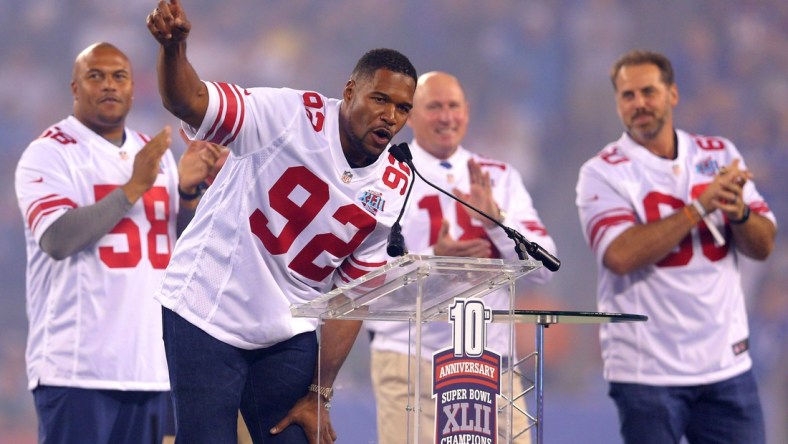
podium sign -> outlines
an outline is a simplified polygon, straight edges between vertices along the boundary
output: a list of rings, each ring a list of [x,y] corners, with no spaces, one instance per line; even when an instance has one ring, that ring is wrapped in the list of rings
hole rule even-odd
[[[501,392],[501,356],[493,351],[486,348],[487,324],[492,321],[492,310],[486,307],[483,300],[469,300],[457,298],[450,309],[449,318],[452,328],[452,346],[433,353],[432,395],[436,404],[435,436],[434,443],[467,443],[475,442],[489,444],[498,444],[497,407],[497,399]]]
[[[458,298],[465,299],[481,298],[502,287],[509,287],[509,312],[514,314],[514,281],[542,265],[532,260],[512,260],[477,258],[406,255],[360,278],[339,287],[308,303],[291,306],[292,316],[324,319],[409,321],[415,337],[415,358],[417,363],[422,362],[421,333],[423,323],[433,321],[447,321],[453,301]],[[409,384],[415,390],[414,405],[406,407],[415,412],[413,425],[408,432],[409,442],[418,442],[419,419],[422,408],[420,404],[421,366],[416,364],[414,378],[409,378]],[[514,357],[514,319],[510,319],[509,349],[497,351]],[[513,400],[510,383],[505,399]],[[509,372],[509,381],[513,378],[510,369],[501,369]]]

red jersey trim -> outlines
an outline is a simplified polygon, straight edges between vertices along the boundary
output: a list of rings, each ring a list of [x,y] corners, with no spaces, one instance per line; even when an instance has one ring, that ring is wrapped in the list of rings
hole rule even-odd
[[[588,241],[592,249],[596,250],[599,241],[603,236],[607,229],[613,226],[628,222],[635,222],[635,215],[631,210],[623,208],[615,208],[601,213],[593,218],[587,226],[587,233]]]
[[[75,208],[78,206],[73,201],[67,198],[53,194],[51,194],[34,201],[28,208],[26,213],[28,226],[33,232],[44,216],[64,207],[69,208]]]
[[[217,121],[221,121],[212,136],[210,135],[211,131],[206,135],[206,139],[210,142],[225,145],[231,142],[236,138],[242,124],[242,120],[245,114],[245,103],[241,95],[236,86],[225,83],[215,83],[214,85],[219,89],[220,103],[219,113],[217,116]],[[221,117],[222,105],[222,98],[226,99],[226,111],[223,117]],[[212,131],[216,125],[215,121]]]
[[[212,135],[218,124],[221,120],[222,115],[224,111],[224,99],[223,95],[219,86],[215,81],[210,83],[217,89],[219,98],[219,107],[215,121],[213,123],[205,135],[205,140],[209,139]]]

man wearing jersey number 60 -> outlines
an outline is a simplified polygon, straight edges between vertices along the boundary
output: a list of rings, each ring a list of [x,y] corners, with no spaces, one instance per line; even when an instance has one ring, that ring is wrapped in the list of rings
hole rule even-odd
[[[186,57],[186,43],[191,27],[180,1],[162,2],[148,17],[148,28],[160,44],[158,68],[160,91],[164,106],[183,121],[189,135],[228,146],[232,153],[175,249],[162,286],[155,296],[164,307],[164,336],[176,414],[177,439],[190,443],[228,443],[235,438],[238,406],[255,442],[315,443],[318,432],[322,443],[337,439],[326,409],[318,410],[331,395],[331,386],[358,332],[360,321],[327,321],[321,328],[322,352],[317,366],[316,320],[291,317],[289,306],[313,300],[338,282],[352,280],[386,263],[386,239],[403,203],[412,172],[387,152],[391,138],[403,127],[411,109],[417,74],[408,59],[397,51],[385,49],[368,51],[359,61],[344,89],[342,100],[330,99],[315,92],[268,88],[245,88],[225,83],[201,81]]]
[[[598,302],[600,311],[647,314],[649,322],[605,325],[600,331],[605,377],[610,383],[609,393],[618,408],[621,433],[627,443],[679,443],[683,435],[691,442],[764,443],[763,416],[748,353],[748,326],[738,263],[738,254],[765,261],[773,249],[776,232],[776,219],[753,183],[737,148],[727,139],[695,135],[673,128],[672,111],[680,100],[670,61],[664,55],[646,51],[631,51],[614,63],[611,74],[618,114],[627,131],[581,167],[577,189],[577,204],[584,234],[598,262]]]
[[[50,127],[24,151],[16,169],[16,192],[25,223],[27,250],[27,308],[29,331],[26,359],[28,377],[39,421],[39,441],[49,443],[161,443],[168,417],[168,380],[159,307],[152,297],[164,274],[178,230],[188,222],[197,203],[196,187],[211,176],[221,157],[221,147],[204,142],[192,142],[177,165],[169,148],[171,136],[167,127],[152,139],[124,126],[134,98],[131,65],[126,55],[109,43],[97,43],[83,50],[75,60],[72,79],[73,115]]]

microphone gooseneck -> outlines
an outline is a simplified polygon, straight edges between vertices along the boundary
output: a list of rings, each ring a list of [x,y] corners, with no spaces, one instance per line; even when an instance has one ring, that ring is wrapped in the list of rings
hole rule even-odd
[[[390,148],[390,152],[399,162],[405,162],[414,172],[418,177],[430,186],[455,200],[471,210],[475,211],[487,219],[491,221],[506,232],[507,236],[515,242],[515,250],[521,260],[526,260],[529,255],[536,260],[540,262],[549,270],[553,272],[557,271],[560,267],[560,261],[538,244],[530,241],[520,233],[513,229],[504,225],[494,218],[459,198],[432,183],[421,175],[415,167],[412,161],[412,157],[407,143],[401,143]],[[399,231],[399,217],[395,224]],[[391,234],[389,240],[391,243]]]
[[[413,185],[413,181],[410,182],[401,210],[395,222],[392,226],[388,238],[386,252],[391,257],[397,257],[402,256],[407,253],[404,237],[401,232],[401,228],[400,221],[403,216]],[[409,163],[405,160],[407,156],[399,145],[393,145],[389,150],[389,151],[397,161]],[[408,155],[410,154],[406,144],[405,147],[408,151]],[[411,164],[408,165],[412,168]]]

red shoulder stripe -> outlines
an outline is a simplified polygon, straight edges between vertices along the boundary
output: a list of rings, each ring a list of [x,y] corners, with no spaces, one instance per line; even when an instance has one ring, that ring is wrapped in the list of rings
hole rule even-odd
[[[221,120],[225,105],[225,100],[221,90],[217,82],[211,82],[211,86],[212,85],[217,89],[219,98],[219,107],[215,121],[213,123],[205,135],[206,140],[210,139],[213,135],[214,131]]]

